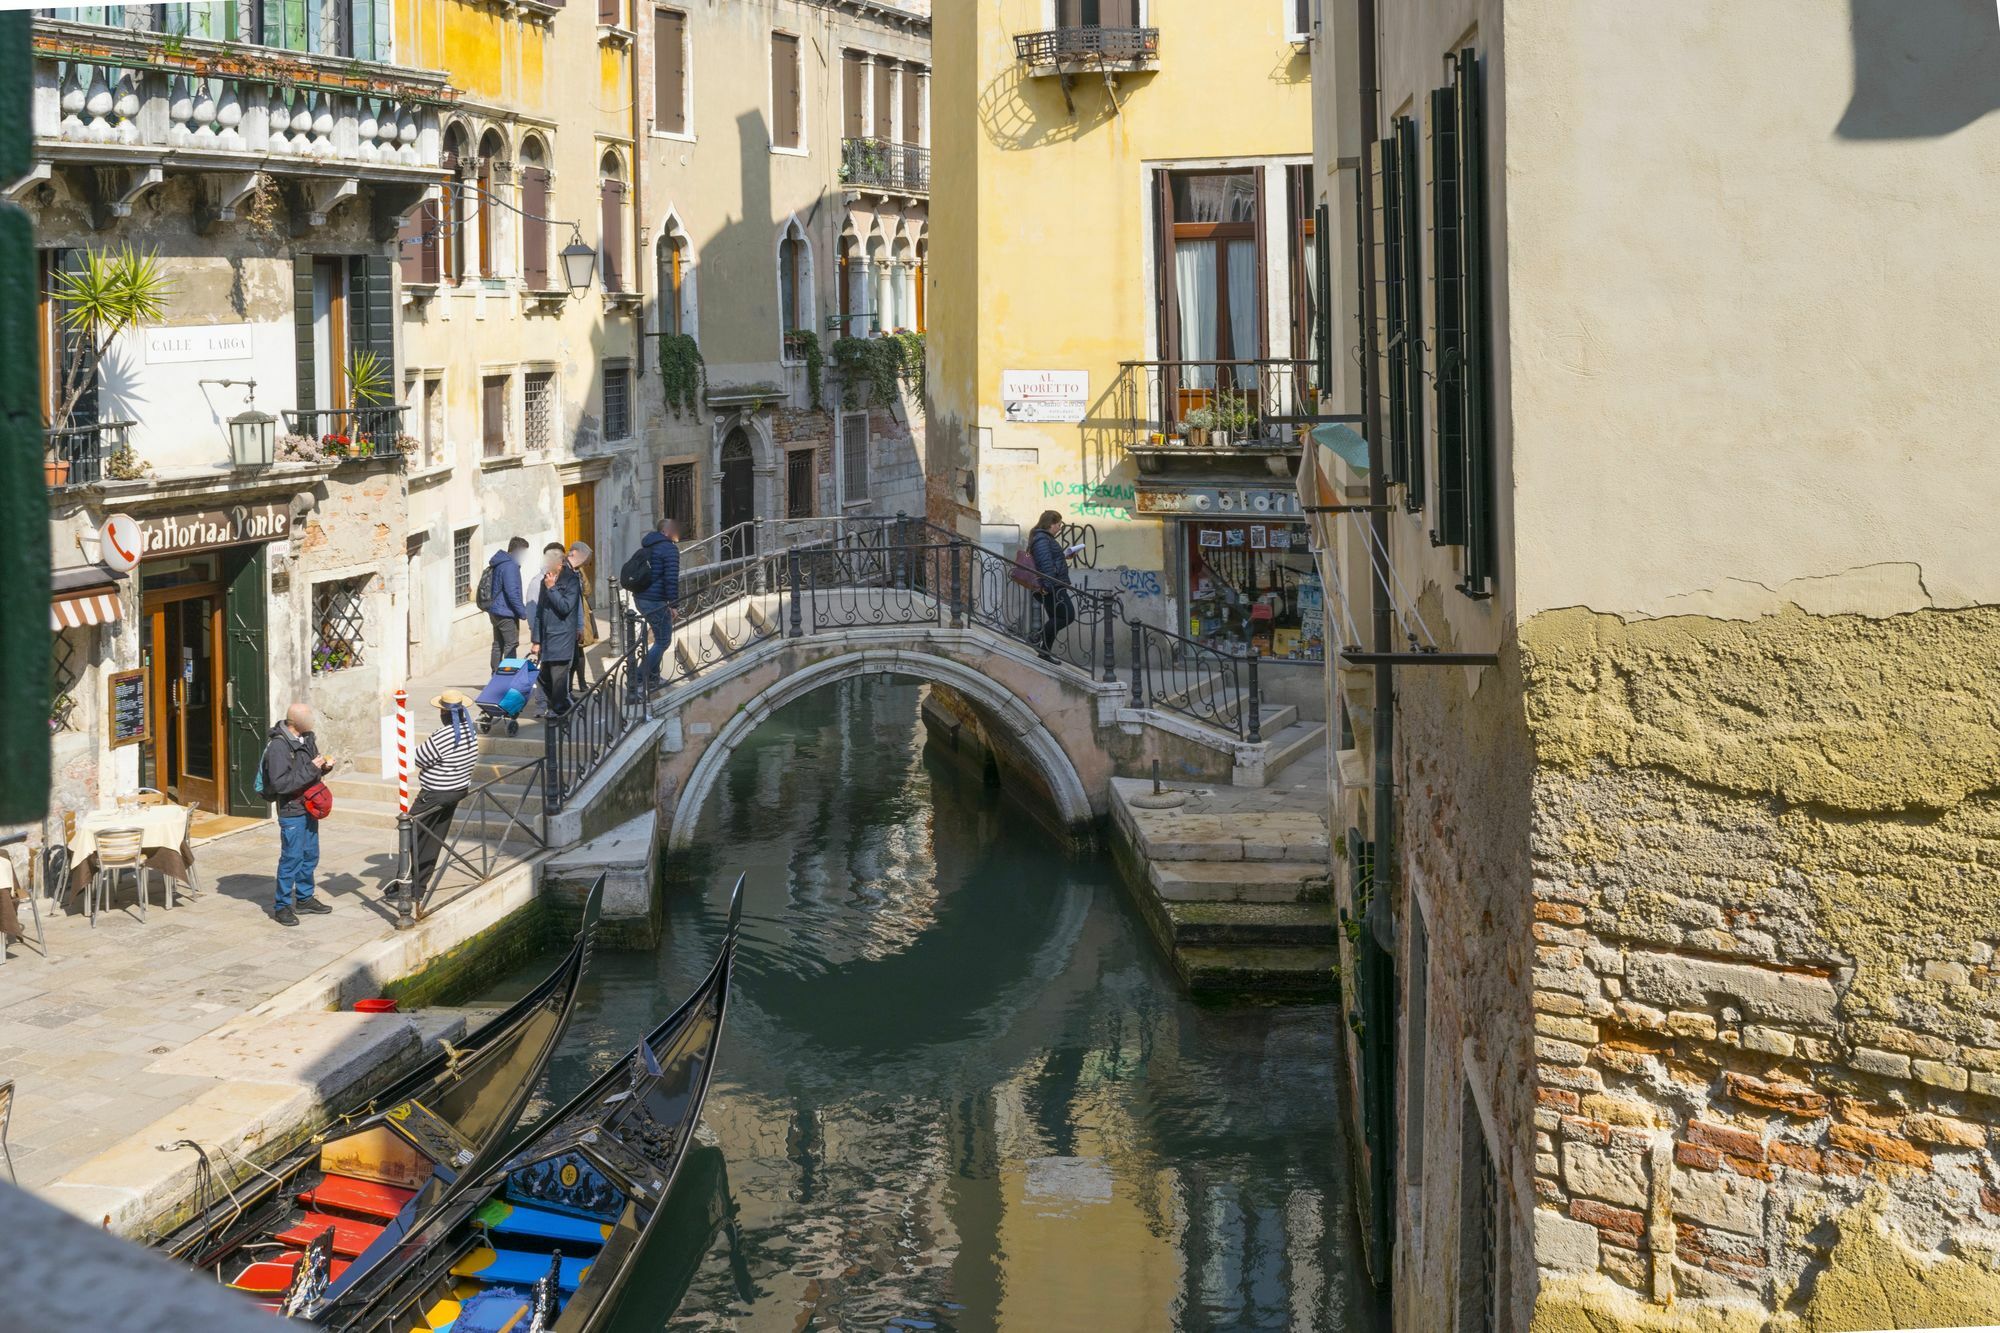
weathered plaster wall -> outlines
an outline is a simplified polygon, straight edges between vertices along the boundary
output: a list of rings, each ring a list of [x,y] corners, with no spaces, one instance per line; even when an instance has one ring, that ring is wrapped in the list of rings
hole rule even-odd
[[[1809,615],[1795,608],[1748,622],[1691,616],[1630,623],[1573,609],[1539,616],[1521,634],[1528,726],[1536,751],[1533,822],[1539,1260],[1552,1281],[1541,1306],[1545,1327],[1590,1327],[1576,1309],[1615,1310],[1627,1299],[1733,1302],[1785,1312],[1771,1327],[1875,1328],[1885,1309],[1905,1325],[1947,1325],[2000,1285],[1992,1249],[2000,1227],[2000,975],[1992,968],[2000,918],[2000,609],[1923,610],[1881,618]]]

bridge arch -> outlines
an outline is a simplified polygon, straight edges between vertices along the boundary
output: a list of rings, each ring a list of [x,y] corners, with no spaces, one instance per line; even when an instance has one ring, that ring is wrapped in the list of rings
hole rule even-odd
[[[898,675],[952,688],[981,706],[1020,746],[1023,754],[1045,781],[1062,823],[1075,830],[1089,824],[1095,815],[1088,791],[1076,765],[1035,709],[1009,688],[973,666],[936,653],[886,646],[856,648],[786,674],[748,701],[702,743],[702,750],[675,799],[668,846],[683,849],[690,844],[702,809],[736,748],[772,713],[811,692],[845,680],[870,675]]]

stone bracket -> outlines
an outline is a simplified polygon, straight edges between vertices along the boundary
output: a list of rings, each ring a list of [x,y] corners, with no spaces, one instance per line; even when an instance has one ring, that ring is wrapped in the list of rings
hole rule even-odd
[[[217,225],[236,220],[239,205],[264,183],[265,175],[258,171],[206,173],[201,177],[201,201],[196,211],[194,222],[197,233],[206,235]]]
[[[12,202],[18,202],[35,186],[52,181],[53,175],[53,164],[47,160],[36,161],[27,174],[0,190],[0,198]]]
[[[105,231],[118,220],[130,217],[136,200],[164,181],[164,168],[157,164],[146,165],[93,167],[85,175],[86,192],[93,228]]]
[[[335,177],[326,179],[313,179],[294,182],[292,229],[294,235],[298,236],[325,225],[329,214],[343,202],[359,194],[359,180],[354,177]]]

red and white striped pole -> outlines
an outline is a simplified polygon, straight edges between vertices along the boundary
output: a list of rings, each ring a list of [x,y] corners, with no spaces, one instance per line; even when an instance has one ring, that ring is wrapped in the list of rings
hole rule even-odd
[[[407,813],[410,807],[409,780],[409,741],[407,691],[399,688],[395,693],[395,713],[397,776],[400,813]]]

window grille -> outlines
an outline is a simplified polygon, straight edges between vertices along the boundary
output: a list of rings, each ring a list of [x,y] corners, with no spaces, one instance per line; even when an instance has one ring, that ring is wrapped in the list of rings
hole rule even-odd
[[[868,443],[869,431],[868,417],[865,412],[843,415],[841,433],[843,501],[851,504],[869,497]]]
[[[455,605],[463,607],[472,603],[475,587],[472,573],[474,528],[461,529],[455,534],[453,552],[453,581]]]
[[[663,515],[678,520],[681,541],[693,540],[697,535],[695,495],[695,467],[690,463],[664,465],[662,472]]]
[[[625,367],[606,368],[603,395],[604,438],[608,440],[621,440],[629,437],[631,432],[630,393],[630,369]]]
[[[367,581],[363,578],[322,582],[314,585],[312,594],[314,634],[311,669],[314,676],[363,665],[364,621],[363,594]]]
[[[80,730],[78,697],[83,673],[89,662],[89,649],[85,636],[92,631],[85,628],[67,628],[53,636],[51,644],[52,682],[50,725],[51,733],[72,733]]]
[[[814,482],[816,452],[810,449],[793,451],[787,454],[786,512],[788,518],[809,518],[814,512]]]
[[[555,434],[555,376],[553,371],[529,372],[524,379],[524,440],[528,451],[544,450],[553,446]]]
[[[1496,1249],[1498,1241],[1496,1207],[1498,1185],[1492,1156],[1469,1084],[1462,1093],[1461,1124],[1458,1316],[1455,1333],[1494,1333],[1497,1328]]]

